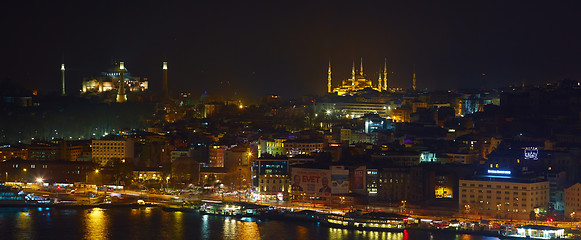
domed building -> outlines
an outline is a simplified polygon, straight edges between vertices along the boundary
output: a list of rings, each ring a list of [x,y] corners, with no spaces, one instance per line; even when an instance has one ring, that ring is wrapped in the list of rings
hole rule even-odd
[[[328,93],[335,93],[340,96],[348,95],[352,95],[357,92],[369,88],[380,92],[388,90],[387,81],[387,67],[386,62],[384,66],[384,70],[382,74],[380,72],[377,82],[376,86],[373,85],[372,80],[368,79],[363,70],[363,61],[361,60],[359,73],[356,74],[355,67],[355,63],[353,63],[352,72],[351,78],[342,81],[342,84],[332,90],[331,71],[331,65],[329,61],[328,78]],[[383,80],[381,75],[382,75],[383,74]]]
[[[119,88],[119,81],[121,69],[119,64],[115,63],[114,65],[110,67],[105,71],[101,72],[100,76],[94,77],[87,77],[83,78],[82,87],[82,93],[98,93],[116,90]],[[148,79],[134,76],[131,75],[127,68],[125,68],[124,73],[124,82],[126,87],[128,91],[132,92],[136,92],[145,91],[148,89]]]

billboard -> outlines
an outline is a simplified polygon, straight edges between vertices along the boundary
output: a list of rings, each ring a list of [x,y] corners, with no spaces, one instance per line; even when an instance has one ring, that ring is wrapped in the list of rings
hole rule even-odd
[[[349,192],[349,170],[345,170],[343,166],[334,166],[332,167],[331,168],[331,189],[333,194],[345,194]]]
[[[297,195],[304,193],[310,196],[320,196],[322,197],[331,195],[331,174],[330,170],[320,169],[296,168],[292,168],[291,189],[292,194]]]

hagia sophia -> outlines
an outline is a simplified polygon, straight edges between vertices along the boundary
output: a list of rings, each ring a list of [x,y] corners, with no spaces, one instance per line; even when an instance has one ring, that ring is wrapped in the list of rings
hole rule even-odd
[[[81,93],[86,95],[95,94],[100,95],[107,92],[116,91],[116,97],[114,101],[119,102],[127,102],[127,92],[143,92],[147,91],[149,86],[148,79],[131,75],[125,66],[124,62],[117,63],[114,63],[107,71],[101,72],[100,76],[94,77],[83,77]],[[164,61],[162,65],[163,76],[162,85],[163,97],[166,98],[169,96],[167,84],[167,62]],[[64,74],[65,76],[64,63],[61,67],[62,73],[63,91],[62,95],[66,94],[64,89],[65,83]]]
[[[132,76],[128,70],[120,62],[119,64],[115,63],[114,65],[110,67],[107,71],[101,72],[101,76],[95,77],[84,77],[82,84],[82,93],[95,92],[104,92],[113,90],[117,90],[119,87],[119,79],[123,76],[124,80],[127,90],[131,92],[136,91],[144,91],[148,89],[148,79],[135,76]],[[124,69],[120,69],[123,67]],[[124,73],[122,74],[122,70]]]

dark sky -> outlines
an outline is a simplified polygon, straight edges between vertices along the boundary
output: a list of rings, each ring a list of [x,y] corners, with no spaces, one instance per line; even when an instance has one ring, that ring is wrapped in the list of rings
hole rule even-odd
[[[388,58],[391,86],[409,88],[414,64],[417,75],[418,87],[433,90],[473,87],[494,87],[523,82],[533,84],[567,78],[581,80],[581,1],[380,1],[376,2],[312,1],[267,1],[263,2],[241,1],[232,2],[218,1],[143,1],[139,5],[119,1],[12,1],[1,10],[2,32],[0,80],[18,82],[46,93],[59,91],[60,64],[63,59],[67,65],[67,91],[79,91],[81,78],[104,70],[115,60],[123,60],[133,75],[149,77],[151,85],[157,90],[161,85],[161,61],[169,60],[169,84],[171,92],[190,91],[197,95],[205,91],[213,93],[228,86],[245,96],[256,98],[264,94],[273,93],[288,97],[311,93],[320,94],[326,92],[327,60],[332,60],[334,84],[350,76],[351,62],[362,57],[367,75],[375,81],[384,57]],[[482,73],[486,73],[485,82],[481,79]]]

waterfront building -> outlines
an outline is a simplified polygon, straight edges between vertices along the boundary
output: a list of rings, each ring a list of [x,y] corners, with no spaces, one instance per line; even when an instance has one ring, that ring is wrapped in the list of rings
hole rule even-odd
[[[565,215],[566,217],[570,217],[572,219],[578,219],[580,218],[581,210],[581,183],[577,183],[569,187],[564,190],[564,195]]]
[[[16,181],[25,182],[50,182],[65,183],[84,182],[98,169],[98,165],[91,162],[71,161],[54,160],[50,161],[39,161],[16,159],[12,159],[0,163],[0,173],[2,173],[0,177],[3,181],[10,182]]]
[[[470,179],[462,179],[459,183],[460,193],[459,210],[466,214],[474,214],[501,217],[507,219],[530,219],[531,212],[537,214],[542,210],[547,210],[549,201],[549,182],[543,178],[521,178],[513,177],[510,170],[495,169],[488,169],[488,174],[476,176]]]
[[[91,145],[92,149],[92,160],[102,166],[111,165],[117,160],[123,162],[132,160],[134,157],[134,141],[130,138],[125,139],[113,140],[93,140]]]
[[[260,158],[253,160],[252,173],[252,181],[256,189],[257,198],[264,201],[278,200],[282,201],[288,197],[290,185],[289,172],[288,159],[284,158],[276,159],[278,158]]]

